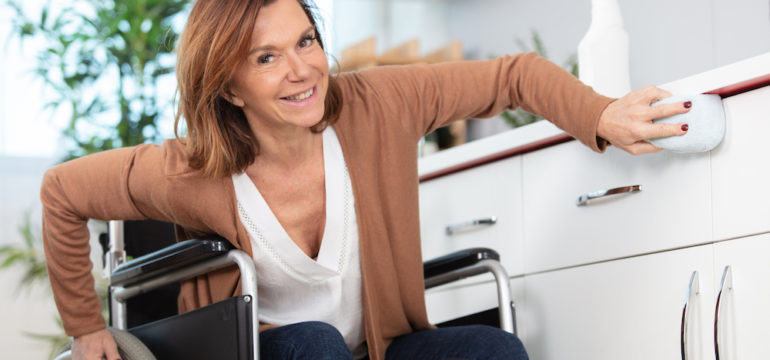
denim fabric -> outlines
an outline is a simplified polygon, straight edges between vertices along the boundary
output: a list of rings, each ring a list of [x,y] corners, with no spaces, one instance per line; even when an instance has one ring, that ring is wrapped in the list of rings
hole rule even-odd
[[[494,360],[498,359],[513,360],[529,360],[524,347],[518,338],[497,328],[481,325],[473,325],[426,330],[404,335],[395,339],[387,349],[386,360],[406,360],[410,359],[429,360],[482,360]],[[279,359],[283,360],[294,359],[352,359],[352,355],[338,330],[331,325],[321,322],[304,322],[271,329],[260,333],[260,355],[263,360]]]
[[[278,359],[285,360],[291,359],[298,360],[302,359],[325,360],[352,359],[352,355],[345,343],[342,335],[334,326],[321,322],[304,322],[285,326],[261,332],[259,337],[260,349],[260,358],[264,360]]]
[[[386,360],[404,360],[409,359],[432,360],[446,359],[461,360],[481,359],[490,360],[496,359],[517,360],[527,360],[528,356],[521,341],[514,335],[493,327],[481,325],[471,325],[467,326],[451,327],[421,331],[401,336],[395,339],[388,348],[386,355]]]

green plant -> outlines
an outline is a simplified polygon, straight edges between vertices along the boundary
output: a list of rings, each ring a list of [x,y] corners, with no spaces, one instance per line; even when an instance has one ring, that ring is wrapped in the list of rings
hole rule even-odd
[[[31,218],[31,212],[26,212],[18,229],[23,241],[23,245],[7,245],[0,247],[0,269],[6,269],[14,267],[21,267],[23,274],[17,285],[17,291],[24,289],[28,290],[37,285],[48,286],[48,277],[45,259],[42,249],[42,238],[37,231],[38,227],[32,225]],[[61,331],[55,334],[42,334],[25,332],[26,336],[48,343],[50,349],[49,358],[54,358],[59,349],[66,345],[69,339],[64,333],[61,321],[57,315],[54,319]]]
[[[49,282],[45,257],[42,248],[42,237],[38,230],[39,226],[33,224],[31,220],[31,211],[27,211],[23,217],[22,223],[17,227],[22,239],[23,245],[7,245],[0,247],[0,270],[17,267],[22,269],[23,274],[17,285],[17,292],[29,291],[36,286],[42,286],[50,293]],[[54,320],[60,330],[58,333],[47,334],[24,332],[28,337],[39,340],[48,344],[50,349],[49,358],[53,359],[58,353],[60,349],[70,341],[69,337],[64,334],[64,330],[60,318],[55,315]],[[102,301],[102,314],[106,317],[108,311],[107,292],[108,286],[107,281],[94,273],[96,291]]]
[[[544,119],[537,115],[528,112],[520,108],[513,110],[507,110],[500,115],[509,125],[515,128],[536,122]],[[544,44],[539,34],[536,30],[531,30],[531,37],[532,47],[525,43],[522,39],[518,38],[515,41],[522,52],[535,52],[544,58],[548,58],[547,52]],[[563,67],[573,75],[577,77],[579,72],[576,54],[572,54],[566,61]]]
[[[12,37],[18,37],[22,44],[31,37],[42,41],[44,47],[38,54],[32,66],[33,74],[55,95],[45,106],[51,110],[63,109],[69,113],[69,124],[63,131],[64,138],[70,142],[66,160],[109,149],[157,141],[162,137],[159,121],[166,119],[173,124],[173,90],[164,91],[162,84],[166,79],[173,81],[174,56],[173,48],[180,30],[173,23],[182,16],[191,0],[72,0],[68,2],[46,2],[38,15],[30,17],[25,14],[22,0],[6,0],[5,4],[16,14],[12,20]],[[0,247],[0,270],[12,267],[22,267],[24,273],[18,288],[28,288],[37,283],[48,285],[48,279],[41,238],[33,229],[28,214],[19,230],[23,240],[23,245],[11,245]],[[67,340],[63,330],[58,334],[26,334],[49,344],[53,356]],[[106,283],[95,275],[97,292],[102,296],[103,314],[106,310]],[[61,326],[60,318],[56,322]]]
[[[32,226],[30,211],[24,214],[23,222],[17,227],[23,242],[22,246],[16,245],[7,245],[0,247],[0,269],[5,269],[13,267],[22,267],[23,273],[18,285],[18,289],[26,288],[28,289],[35,285],[46,285],[48,278],[47,269],[44,255],[42,249],[42,239],[39,233],[35,232],[37,228]]]
[[[184,12],[190,0],[82,0],[66,4],[46,2],[38,16],[28,18],[18,0],[7,0],[7,5],[16,12],[12,23],[14,34],[23,40],[34,36],[44,41],[45,48],[38,53],[33,72],[56,96],[46,106],[52,109],[65,108],[69,113],[69,125],[62,133],[72,144],[67,159],[118,147],[133,145],[160,140],[161,134],[157,123],[164,113],[171,122],[170,111],[173,94],[162,94],[159,84],[165,76],[172,75],[174,64],[173,46],[179,33],[172,22]]]

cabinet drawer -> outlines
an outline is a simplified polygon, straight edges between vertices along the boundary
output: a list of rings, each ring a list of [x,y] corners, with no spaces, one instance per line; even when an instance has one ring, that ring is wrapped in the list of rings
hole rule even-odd
[[[725,139],[712,153],[713,198],[714,206],[714,235],[717,240],[770,231],[770,165],[770,144],[767,140],[770,129],[770,86],[725,99],[724,103],[727,120],[727,134]]]
[[[597,154],[574,141],[524,155],[522,163],[523,179],[523,214],[526,272],[528,273],[616,258],[707,242],[712,239],[710,187],[709,154],[679,154],[667,151],[635,156],[613,147],[608,148],[605,154]],[[616,195],[591,201],[587,205],[577,206],[576,201],[579,196],[592,192],[640,184],[643,191],[622,195]]]
[[[475,247],[485,247],[495,249],[501,256],[501,262],[511,276],[523,272],[521,237],[521,157],[513,157],[428,181],[420,184],[420,207],[422,250],[424,259],[435,258],[457,250]],[[475,220],[492,218],[496,218],[496,224],[466,227],[453,234],[447,234],[447,227]]]

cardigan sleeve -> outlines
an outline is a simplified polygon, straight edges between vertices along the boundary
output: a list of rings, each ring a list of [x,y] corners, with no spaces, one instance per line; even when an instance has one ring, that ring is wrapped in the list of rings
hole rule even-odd
[[[88,219],[110,220],[115,219],[143,219],[147,217],[137,207],[129,191],[129,177],[138,151],[159,147],[152,145],[106,151],[67,162],[48,170],[44,176],[41,188],[43,238],[49,276],[55,301],[66,333],[71,336],[79,336],[104,328],[105,324],[101,314],[101,303],[94,289],[94,280],[91,274],[92,265],[90,259],[89,232],[87,226]]]
[[[607,144],[595,135],[600,115],[612,99],[600,95],[561,68],[534,53],[527,53],[484,61],[467,61],[426,65],[385,66],[360,72],[339,75],[345,91],[354,97],[363,97],[365,101],[376,100],[387,113],[389,118],[394,118],[401,122],[408,133],[416,139],[453,121],[468,118],[481,118],[494,116],[505,110],[520,107],[544,117],[594,150],[602,152]]]

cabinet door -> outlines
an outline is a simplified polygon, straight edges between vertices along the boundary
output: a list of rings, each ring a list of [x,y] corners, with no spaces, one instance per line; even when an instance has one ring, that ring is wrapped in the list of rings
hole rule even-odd
[[[513,157],[425,182],[420,184],[420,215],[423,259],[431,259],[458,250],[475,247],[485,247],[494,249],[501,254],[501,262],[511,276],[523,273],[521,230],[521,157]],[[468,226],[452,234],[447,233],[446,227],[466,223],[473,220],[488,219],[493,217],[498,221],[493,225]]]
[[[596,154],[576,141],[523,155],[523,213],[526,273],[535,272],[676,248],[708,242],[712,239],[709,154],[679,154],[667,151],[635,156],[613,147],[608,148],[606,154]],[[595,200],[584,206],[577,206],[576,201],[580,195],[598,191],[641,184],[642,191],[625,195],[617,195]]]
[[[719,289],[719,283],[725,267],[730,265],[732,274],[732,290],[723,290],[723,303],[719,320],[726,323],[717,324],[723,334],[720,338],[721,360],[748,359],[766,359],[770,353],[770,343],[768,337],[770,330],[770,233],[756,236],[727,241],[715,244],[715,286]]]
[[[525,302],[523,307],[522,322],[525,327],[523,341],[532,359],[546,360],[649,359],[681,359],[680,332],[682,328],[683,308],[692,272],[698,270],[700,293],[690,300],[690,311],[688,341],[692,350],[687,359],[708,359],[713,356],[707,332],[713,315],[713,289],[712,285],[713,248],[711,244],[692,248],[637,257],[533,275],[525,276]]]
[[[726,138],[712,153],[713,202],[714,210],[714,235],[716,239],[724,239],[770,231],[770,165],[770,144],[767,139],[770,132],[770,86],[725,99],[724,103],[727,120]]]

